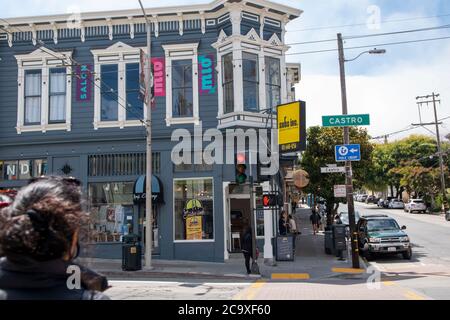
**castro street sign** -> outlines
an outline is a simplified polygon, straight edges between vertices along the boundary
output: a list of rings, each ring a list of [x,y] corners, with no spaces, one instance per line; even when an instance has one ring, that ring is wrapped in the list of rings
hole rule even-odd
[[[327,116],[323,116],[322,118],[322,122],[324,127],[338,127],[361,126],[366,126],[370,125],[370,119],[369,114],[362,114],[360,115],[345,115]]]

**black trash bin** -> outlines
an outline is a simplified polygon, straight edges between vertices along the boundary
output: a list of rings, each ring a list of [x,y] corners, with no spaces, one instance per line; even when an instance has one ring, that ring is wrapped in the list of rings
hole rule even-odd
[[[328,254],[333,254],[334,250],[334,246],[333,231],[330,229],[326,230],[325,231],[325,237],[324,241],[325,253]]]
[[[142,253],[141,246],[139,242],[139,236],[135,234],[130,234],[123,237],[122,254],[122,271],[137,271],[142,269],[141,255]]]

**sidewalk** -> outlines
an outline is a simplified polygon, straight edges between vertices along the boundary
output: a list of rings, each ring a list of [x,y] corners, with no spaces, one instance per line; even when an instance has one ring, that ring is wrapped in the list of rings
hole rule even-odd
[[[321,279],[346,276],[350,272],[350,277],[361,276],[362,270],[355,274],[349,261],[339,261],[334,255],[326,255],[324,251],[324,236],[323,232],[313,236],[312,228],[309,222],[310,209],[297,209],[296,216],[299,230],[303,234],[297,235],[295,261],[274,261],[273,265],[265,264],[261,257],[258,261],[261,275],[246,275],[243,254],[231,254],[230,259],[223,263],[165,260],[153,259],[152,263],[153,269],[136,271],[121,271],[122,260],[79,258],[81,263],[112,279],[137,279],[160,278],[194,278],[215,279],[254,280],[259,278],[283,280],[293,279],[298,280]]]

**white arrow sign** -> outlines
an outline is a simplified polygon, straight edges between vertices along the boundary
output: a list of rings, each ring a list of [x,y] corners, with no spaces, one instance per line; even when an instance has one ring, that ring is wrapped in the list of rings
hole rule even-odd
[[[351,149],[350,151],[351,153],[355,153],[359,150],[357,149]]]
[[[322,167],[321,169],[321,173],[345,173],[345,167]]]

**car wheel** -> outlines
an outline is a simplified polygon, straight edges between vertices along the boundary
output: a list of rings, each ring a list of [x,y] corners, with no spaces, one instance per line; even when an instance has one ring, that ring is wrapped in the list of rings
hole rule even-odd
[[[403,259],[407,260],[411,260],[412,258],[412,251],[410,247],[407,251],[402,253]]]

